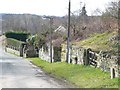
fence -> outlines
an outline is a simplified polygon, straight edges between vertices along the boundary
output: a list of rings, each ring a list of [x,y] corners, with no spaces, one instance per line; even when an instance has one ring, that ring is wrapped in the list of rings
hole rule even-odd
[[[5,47],[5,51],[11,53],[16,54],[16,55],[20,56],[20,52],[19,49],[13,46],[8,45]]]

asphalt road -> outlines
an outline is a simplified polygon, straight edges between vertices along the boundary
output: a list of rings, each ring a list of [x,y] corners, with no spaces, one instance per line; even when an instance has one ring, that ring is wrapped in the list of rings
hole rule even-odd
[[[15,56],[5,52],[0,48],[0,87],[5,88],[66,88],[70,87],[66,84],[50,76],[41,70],[40,68],[36,67],[29,62],[29,61],[24,59],[20,57]]]

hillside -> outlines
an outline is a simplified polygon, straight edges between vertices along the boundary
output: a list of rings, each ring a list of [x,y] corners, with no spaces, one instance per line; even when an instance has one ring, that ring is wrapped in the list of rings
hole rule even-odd
[[[2,18],[2,27],[3,33],[11,30],[18,31],[25,31],[29,32],[33,34],[44,31],[49,29],[49,23],[50,25],[49,19],[43,19],[43,16],[31,14],[9,14],[3,13],[5,14],[0,14],[0,15]],[[55,24],[53,28],[57,28],[58,26],[62,24],[63,20],[62,17],[53,16],[51,17],[54,17],[54,22]]]
[[[117,31],[112,31],[114,32],[109,33],[111,32],[105,32],[101,34],[97,34],[99,33],[91,35],[90,37],[84,40],[77,42],[73,43],[76,45],[81,46],[85,48],[90,48],[94,50],[94,51],[98,51],[102,50],[103,51],[107,51],[115,55],[118,53],[118,47],[120,47],[120,43],[119,45],[118,40],[120,37],[118,35]]]

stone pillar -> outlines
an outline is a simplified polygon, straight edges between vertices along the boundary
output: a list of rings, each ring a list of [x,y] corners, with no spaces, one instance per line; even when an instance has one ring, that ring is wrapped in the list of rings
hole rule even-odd
[[[20,57],[23,57],[23,51],[24,45],[22,43],[19,47],[20,55]]]
[[[52,44],[52,62],[54,62],[54,46]]]
[[[69,54],[68,63],[71,63],[71,47],[69,50]]]
[[[110,74],[111,78],[111,79],[115,78],[115,70],[112,66],[110,69],[110,72],[111,76]]]
[[[41,58],[41,47],[39,50],[39,58]]]
[[[115,77],[119,77],[119,73],[120,75],[119,71],[120,72],[119,70],[119,66],[117,64],[115,67]]]
[[[65,62],[66,56],[65,52],[66,53],[65,45],[62,45],[61,48],[62,48],[61,53],[61,62]]]
[[[84,64],[84,54],[85,50],[82,48],[79,49],[78,58],[78,64]]]

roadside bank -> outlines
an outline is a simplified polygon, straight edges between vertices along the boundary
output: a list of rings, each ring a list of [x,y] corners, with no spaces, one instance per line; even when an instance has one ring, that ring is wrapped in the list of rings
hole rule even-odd
[[[95,68],[88,66],[78,65],[72,64],[68,64],[64,62],[51,63],[41,60],[38,58],[28,58],[26,59],[31,60],[31,62],[39,67],[40,67],[44,70],[50,74],[51,74],[58,78],[58,79],[62,79],[74,84],[79,87],[82,88],[118,88],[118,86],[120,82],[117,81],[120,81],[120,78],[110,79],[110,75],[109,72],[104,72],[97,68]]]

